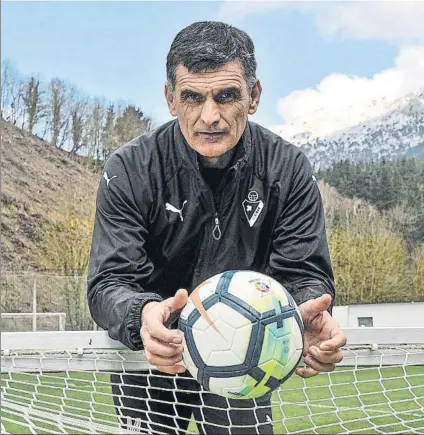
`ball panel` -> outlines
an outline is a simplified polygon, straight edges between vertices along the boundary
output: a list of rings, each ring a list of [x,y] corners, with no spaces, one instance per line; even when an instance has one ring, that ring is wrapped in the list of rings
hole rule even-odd
[[[216,289],[219,281],[222,275],[223,274],[219,274],[209,279],[197,287],[199,296],[201,301],[203,301],[216,292]]]
[[[230,378],[210,378],[209,383],[209,388],[212,393],[218,394],[222,396],[231,398],[235,398],[239,397],[240,392],[244,387],[246,375],[242,376],[238,376]]]
[[[287,368],[281,364],[277,360],[271,359],[271,360],[265,363],[260,365],[259,367],[266,372],[265,378],[260,382],[264,385],[268,383],[271,378],[273,378],[277,380],[278,381],[282,380],[287,374],[288,372]]]
[[[196,305],[198,301],[203,302],[208,298],[214,294],[218,283],[222,275],[223,274],[218,274],[203,282],[194,289],[190,296],[186,305],[183,309],[180,315],[183,319],[188,319],[191,313],[197,310]]]
[[[198,374],[198,369],[191,356],[189,350],[186,345],[185,347],[184,345],[183,357],[183,361],[184,365],[190,373],[194,378],[197,378]]]
[[[293,318],[289,317],[280,322],[276,322],[266,325],[264,339],[262,346],[261,355],[259,361],[259,365],[260,365],[275,358],[279,362],[285,365],[290,351],[290,343],[292,339]]]
[[[184,320],[187,320],[189,316],[195,309],[195,307],[191,299],[189,298],[187,302],[187,303],[183,309],[180,314],[180,318]]]
[[[260,382],[256,378],[257,372],[253,376],[251,373],[237,377],[244,378],[243,385],[237,388],[236,386],[225,389],[225,387],[233,384],[229,384],[236,376],[233,377],[219,378],[212,376],[208,379],[207,385],[209,390],[213,392],[218,391],[222,391],[216,393],[230,398],[243,399],[249,399],[258,398],[269,392],[270,387],[266,385],[266,377],[261,377]],[[254,369],[263,373],[258,367]],[[224,388],[220,387],[224,384]],[[216,387],[216,390],[211,389]]]
[[[297,319],[293,318],[292,338],[294,343],[294,346],[296,350],[303,350],[304,345],[303,328],[303,323],[300,328],[299,325],[297,321]]]
[[[204,362],[206,362],[207,366],[222,367],[229,367],[237,365],[242,364],[243,361],[230,349],[226,350],[213,351],[209,354],[208,359]]]
[[[210,308],[211,316],[214,320],[214,326],[208,325],[204,332],[196,328],[198,323],[203,324],[200,319],[194,324],[192,329],[194,338],[203,361],[209,366],[229,366],[240,365],[244,362],[250,341],[252,329],[252,325],[250,322],[246,324],[240,313],[234,311],[229,307],[219,303]],[[227,319],[231,316],[233,323],[243,325],[242,327],[236,328],[228,324]]]
[[[246,271],[239,271],[233,278],[228,289],[228,293],[249,305],[261,314],[265,314],[274,310],[276,306],[290,307],[286,291],[277,281],[265,275],[256,272]]]
[[[213,306],[206,309],[208,318],[201,315],[197,315],[195,321],[194,319],[191,325],[193,331],[205,331],[209,329],[211,325],[215,325],[215,323],[220,317],[220,310],[223,303],[216,302]]]
[[[228,291],[231,295],[235,296],[242,301],[254,308],[257,312],[262,313],[269,311],[273,309],[273,303],[271,295],[271,279],[255,272],[245,271],[239,271],[233,278],[230,284]]]
[[[232,350],[237,356],[241,362],[241,364],[245,362],[247,355],[252,334],[253,324],[249,322],[248,324],[241,327],[235,329],[234,340],[232,347]]]
[[[261,397],[265,395],[270,389],[264,385],[263,381],[259,382],[259,383],[249,375],[246,378],[244,388],[240,392],[240,398],[247,399],[252,399]]]
[[[217,332],[219,332],[219,328],[217,328],[216,322],[219,320],[224,320],[227,327],[231,328],[234,330],[245,326],[251,324],[250,320],[243,316],[243,314],[232,307],[219,301],[216,299],[215,303],[207,308],[207,312],[209,319],[205,319],[203,316],[199,316],[191,325],[194,330],[204,331],[211,327]]]
[[[225,366],[238,365],[243,363],[250,339],[252,326],[239,312],[235,311],[230,307],[221,303],[217,303],[208,309],[208,314],[213,323],[209,324],[203,317],[198,318],[194,323],[192,327],[193,337],[202,360],[209,366]],[[240,328],[236,328],[228,324],[226,319],[231,319],[231,323],[235,325],[245,325]]]
[[[295,350],[292,354],[290,359],[289,359],[287,363],[287,367],[297,368],[302,356],[302,350]]]
[[[223,354],[222,363],[216,365],[235,365],[240,364],[236,355],[231,350],[234,334],[234,330],[229,330],[223,327],[222,322],[217,321],[217,325],[223,333],[223,336],[213,328],[209,328],[205,331],[200,331],[193,329],[193,335],[197,348],[197,350],[203,362],[207,365],[215,365],[210,359],[212,352],[217,352]],[[230,354],[226,356],[225,352],[230,352]],[[213,360],[216,363],[216,355]]]
[[[234,309],[234,307],[224,303],[222,303],[222,309],[221,313],[223,313],[222,318],[224,318],[226,323],[235,329],[240,329],[247,326],[251,326],[251,320],[247,318],[243,315],[244,313]]]

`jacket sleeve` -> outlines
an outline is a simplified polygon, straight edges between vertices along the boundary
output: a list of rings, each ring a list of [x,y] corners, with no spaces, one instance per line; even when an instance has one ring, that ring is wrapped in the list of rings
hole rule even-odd
[[[268,267],[268,274],[273,277],[288,289],[298,305],[327,293],[332,296],[333,301],[329,311],[331,312],[335,295],[334,277],[330,257],[325,228],[325,218],[321,195],[309,161],[303,153],[299,153],[295,159],[293,175],[286,203],[280,216],[273,234],[272,250],[270,256]]]
[[[163,300],[159,294],[144,292],[143,285],[153,270],[153,265],[146,254],[145,245],[148,234],[145,221],[134,197],[133,188],[120,155],[113,154],[107,162],[98,188],[95,219],[88,271],[87,288],[88,303],[91,315],[97,324],[108,332],[111,338],[119,341],[132,350],[142,350],[142,342],[140,334],[141,324],[141,312],[146,302]]]

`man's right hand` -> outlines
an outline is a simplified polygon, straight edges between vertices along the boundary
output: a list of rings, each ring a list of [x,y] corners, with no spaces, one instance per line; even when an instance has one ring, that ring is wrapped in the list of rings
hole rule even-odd
[[[178,364],[182,359],[183,346],[181,337],[176,330],[170,330],[164,325],[170,320],[171,315],[179,311],[186,305],[188,298],[187,290],[179,289],[174,296],[161,302],[150,302],[145,305],[142,311],[142,320],[141,337],[143,341],[146,357],[149,363],[156,366],[160,371],[171,374],[182,373],[186,370],[183,366]]]

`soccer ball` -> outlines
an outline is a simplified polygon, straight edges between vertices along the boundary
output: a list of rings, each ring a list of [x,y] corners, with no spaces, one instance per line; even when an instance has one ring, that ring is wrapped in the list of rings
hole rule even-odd
[[[271,277],[252,271],[240,271],[234,270],[215,275],[198,286],[192,293],[180,316],[178,328],[185,341],[183,356],[184,364],[192,376],[208,391],[228,398],[247,399],[257,398],[276,389],[292,375],[301,358],[303,349],[303,323],[297,306],[292,297],[284,287]]]

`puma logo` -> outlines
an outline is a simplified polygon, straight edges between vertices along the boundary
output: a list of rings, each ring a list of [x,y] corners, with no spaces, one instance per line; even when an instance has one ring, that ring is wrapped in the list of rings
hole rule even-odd
[[[183,217],[182,212],[186,203],[187,203],[187,201],[186,199],[183,203],[182,207],[181,209],[177,209],[176,207],[169,203],[167,203],[165,204],[166,210],[176,213],[178,213],[182,222],[184,220]]]
[[[108,177],[107,172],[104,172],[103,174],[103,178],[106,180],[107,186],[108,187],[111,180],[115,178],[117,178],[117,176],[115,175],[110,178]]]

